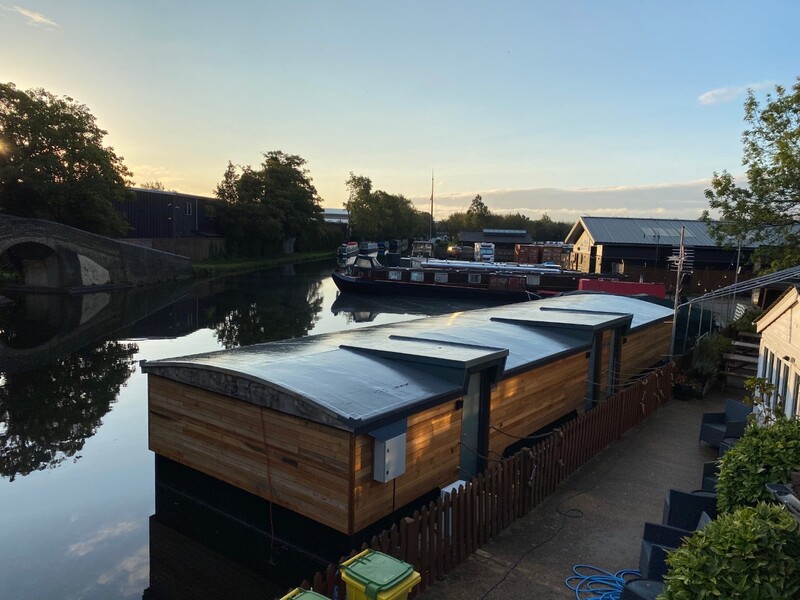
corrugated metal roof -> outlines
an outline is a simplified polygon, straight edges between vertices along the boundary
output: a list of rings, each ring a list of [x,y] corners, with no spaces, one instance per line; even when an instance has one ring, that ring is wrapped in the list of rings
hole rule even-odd
[[[555,361],[561,356],[590,348],[593,330],[628,326],[633,330],[672,317],[672,309],[635,298],[597,294],[576,294],[529,302],[475,310],[403,322],[158,361],[143,363],[144,371],[318,422],[353,431],[368,430],[463,393],[468,370],[489,368],[497,375]]]
[[[655,244],[676,246],[680,245],[680,237],[681,227],[685,227],[685,237],[684,242],[685,246],[704,247],[717,247],[718,245],[709,234],[707,225],[704,221],[673,219],[621,218],[611,217],[599,217],[584,216],[579,219],[596,244],[657,245]],[[574,227],[567,240],[575,243],[575,238],[580,235]]]

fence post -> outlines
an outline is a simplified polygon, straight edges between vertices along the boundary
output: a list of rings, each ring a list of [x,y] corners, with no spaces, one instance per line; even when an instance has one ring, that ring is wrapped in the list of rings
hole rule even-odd
[[[418,550],[419,546],[418,540],[419,536],[418,520],[408,517],[406,517],[401,520],[400,527],[401,559],[405,562],[411,564],[416,568],[420,567]]]

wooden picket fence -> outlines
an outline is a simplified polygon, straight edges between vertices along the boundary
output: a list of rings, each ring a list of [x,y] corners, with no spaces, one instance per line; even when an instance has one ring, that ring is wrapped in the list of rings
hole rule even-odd
[[[560,427],[551,435],[529,448],[525,448],[512,457],[495,462],[482,473],[451,494],[430,503],[363,544],[361,550],[369,548],[383,552],[411,564],[423,576],[414,593],[423,591],[448,573],[517,519],[524,516],[553,492],[560,483],[599,452],[649,416],[671,396],[674,367],[672,363],[653,371],[615,394],[591,410]],[[337,566],[329,565],[325,572],[317,572],[311,581],[303,581],[300,587],[340,600],[344,600],[346,587],[341,579]],[[359,551],[353,550],[350,558]]]

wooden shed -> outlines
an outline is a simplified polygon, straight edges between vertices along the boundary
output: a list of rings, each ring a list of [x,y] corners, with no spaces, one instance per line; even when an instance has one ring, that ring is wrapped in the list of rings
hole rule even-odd
[[[145,363],[142,368],[149,376],[149,445],[157,455],[267,500],[350,537],[416,499],[482,471],[490,455],[502,454],[507,446],[569,414],[589,409],[625,382],[662,360],[669,352],[671,309],[644,300],[601,294],[575,294],[532,302],[470,311],[406,322]]]

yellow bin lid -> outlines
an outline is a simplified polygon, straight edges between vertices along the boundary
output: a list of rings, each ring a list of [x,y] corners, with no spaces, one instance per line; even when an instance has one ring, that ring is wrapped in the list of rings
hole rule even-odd
[[[363,586],[366,596],[371,600],[376,600],[379,593],[389,591],[402,583],[414,573],[413,566],[383,553],[371,550],[366,550],[340,565],[341,570],[350,578]]]

